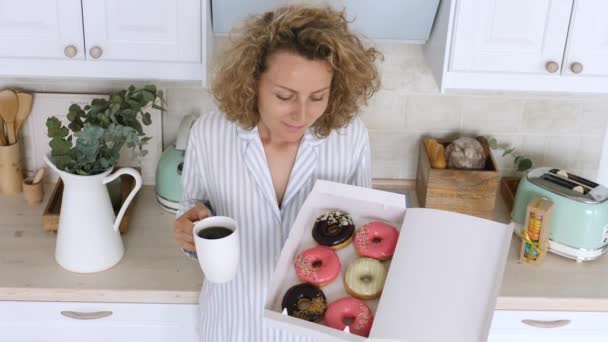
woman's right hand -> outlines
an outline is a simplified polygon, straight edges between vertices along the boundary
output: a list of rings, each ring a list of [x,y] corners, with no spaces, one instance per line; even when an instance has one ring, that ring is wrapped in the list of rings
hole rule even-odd
[[[193,232],[194,222],[201,220],[209,216],[209,209],[202,203],[198,202],[196,205],[177,218],[174,225],[174,237],[177,244],[186,251],[193,252],[196,250],[194,243]]]

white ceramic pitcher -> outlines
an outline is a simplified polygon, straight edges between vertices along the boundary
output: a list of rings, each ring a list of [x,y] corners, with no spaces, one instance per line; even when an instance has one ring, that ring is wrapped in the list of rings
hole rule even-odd
[[[99,272],[110,268],[119,262],[125,253],[120,233],[118,228],[127,208],[142,185],[142,178],[138,171],[132,168],[121,168],[109,176],[111,168],[101,174],[85,176],[71,174],[58,169],[45,154],[44,159],[47,164],[58,173],[63,182],[64,186],[55,253],[55,258],[59,265],[72,272],[87,273]],[[116,218],[106,186],[106,184],[123,174],[128,174],[135,178],[135,187],[127,197]]]

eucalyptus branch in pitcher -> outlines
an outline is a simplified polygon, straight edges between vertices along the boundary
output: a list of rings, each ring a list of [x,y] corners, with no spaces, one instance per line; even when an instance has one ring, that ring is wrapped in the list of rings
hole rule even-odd
[[[108,99],[94,99],[91,103],[82,108],[77,104],[71,105],[67,116],[69,123],[66,128],[55,116],[49,118],[46,123],[51,150],[50,156],[52,160],[59,169],[73,174],[84,175],[91,175],[98,174],[116,165],[120,156],[120,151],[125,144],[131,151],[131,159],[137,160],[146,155],[148,151],[144,149],[144,145],[152,138],[145,136],[142,124],[147,126],[152,123],[149,108],[164,110],[162,106],[164,102],[157,88],[153,85],[147,85],[142,88],[138,89],[131,85],[128,89],[112,93]]]
[[[532,161],[528,157],[514,153],[516,149],[505,144],[498,144],[497,140],[493,137],[487,137],[488,142],[490,146],[493,150],[502,150],[502,156],[504,157],[509,156],[513,158],[513,163],[518,172],[524,172],[533,167]]]

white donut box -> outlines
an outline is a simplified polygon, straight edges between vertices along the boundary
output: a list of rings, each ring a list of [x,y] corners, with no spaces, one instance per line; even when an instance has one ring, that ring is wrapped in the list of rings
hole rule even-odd
[[[467,342],[486,341],[506,261],[513,229],[501,223],[462,214],[432,209],[406,208],[404,195],[318,180],[299,212],[279,258],[268,291],[264,312],[265,321],[276,328],[288,330],[295,334],[313,337],[321,341],[342,341]],[[315,218],[335,208],[351,213],[357,228],[372,220],[384,221],[400,228],[400,235],[394,256],[390,262],[388,274],[381,298],[365,302],[374,312],[374,321],[368,338],[289,316],[281,311],[281,304],[284,293],[292,286],[300,283],[295,273],[293,261],[298,253],[317,244],[312,239],[311,231]],[[341,274],[334,282],[322,288],[329,303],[348,295],[344,289],[343,279],[346,268],[357,256],[352,243],[338,252],[342,265]]]

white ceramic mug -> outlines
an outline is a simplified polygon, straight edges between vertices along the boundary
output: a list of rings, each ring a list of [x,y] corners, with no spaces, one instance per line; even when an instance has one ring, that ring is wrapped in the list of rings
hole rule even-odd
[[[232,280],[237,273],[240,253],[239,242],[239,235],[236,221],[232,218],[220,216],[212,216],[199,221],[194,224],[193,233],[198,260],[201,267],[207,280],[214,283],[224,283]],[[226,228],[232,231],[229,235],[219,238],[210,237],[206,238],[199,236],[199,232],[212,227],[221,227]]]

